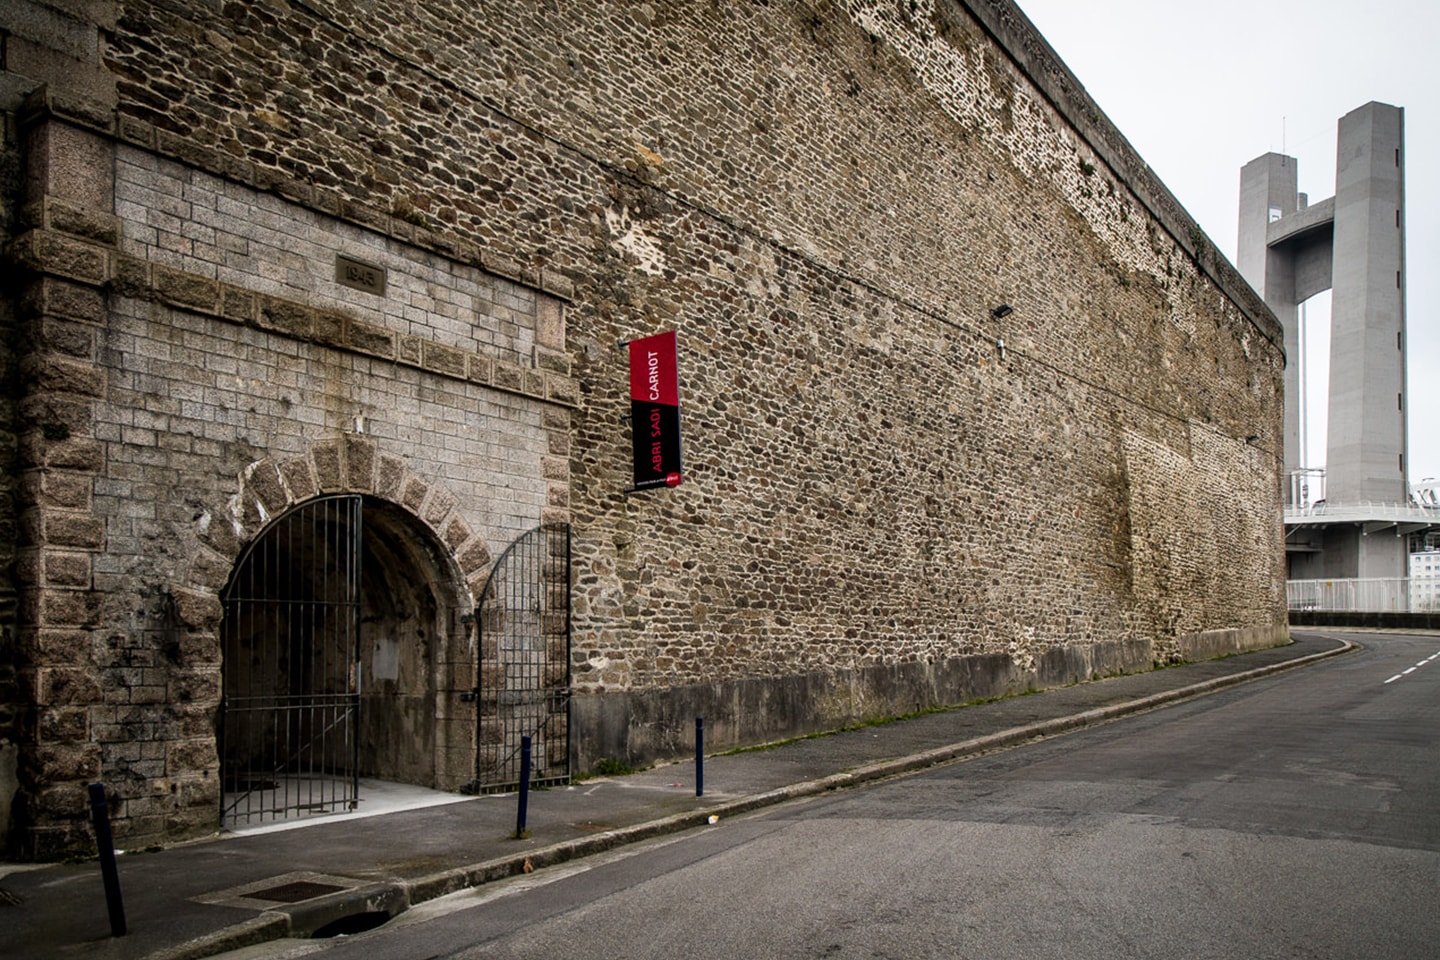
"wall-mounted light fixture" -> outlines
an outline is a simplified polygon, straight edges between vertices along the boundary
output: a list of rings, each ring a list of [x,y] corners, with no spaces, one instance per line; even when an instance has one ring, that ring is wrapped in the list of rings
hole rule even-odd
[[[996,320],[1000,320],[1008,316],[1015,311],[1009,304],[1003,303],[994,307],[989,311],[991,316]],[[1005,343],[1003,337],[998,337],[996,343],[999,359],[1003,363],[1006,357],[1006,352]]]

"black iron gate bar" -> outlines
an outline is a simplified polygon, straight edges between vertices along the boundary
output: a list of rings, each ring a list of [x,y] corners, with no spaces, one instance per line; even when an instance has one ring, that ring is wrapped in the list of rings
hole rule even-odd
[[[533,529],[512,543],[497,561],[479,598],[476,777],[466,788],[470,793],[511,789],[519,782],[522,737],[532,737],[533,784],[567,783],[570,775],[570,525],[549,524]]]
[[[222,824],[233,826],[312,813],[354,808],[358,800],[359,616],[362,502],[360,496],[344,495],[309,501],[273,522],[240,559],[224,604],[225,688],[221,705]]]

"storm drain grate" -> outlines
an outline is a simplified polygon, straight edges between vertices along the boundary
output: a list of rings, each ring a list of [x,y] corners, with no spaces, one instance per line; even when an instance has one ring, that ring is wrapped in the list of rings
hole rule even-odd
[[[196,903],[262,911],[278,909],[280,905],[290,905],[352,889],[362,885],[364,881],[346,877],[308,871],[296,871],[253,881],[242,885],[190,898]]]
[[[306,881],[297,881],[246,894],[247,898],[284,903],[296,903],[345,889],[343,886]]]

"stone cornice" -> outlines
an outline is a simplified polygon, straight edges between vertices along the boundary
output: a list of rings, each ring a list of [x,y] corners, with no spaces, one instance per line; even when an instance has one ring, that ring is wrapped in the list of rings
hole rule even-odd
[[[55,230],[36,227],[17,237],[4,250],[9,261],[37,275],[52,276],[112,291],[120,296],[153,302],[331,348],[372,357],[505,392],[571,408],[579,404],[578,386],[568,374],[568,360],[563,354],[536,349],[536,367],[523,366],[411,335],[404,335],[340,312],[266,294],[116,252],[115,247]]]

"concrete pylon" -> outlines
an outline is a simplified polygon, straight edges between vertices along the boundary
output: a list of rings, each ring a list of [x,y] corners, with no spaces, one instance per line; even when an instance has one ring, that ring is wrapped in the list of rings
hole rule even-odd
[[[1376,501],[1402,503],[1407,500],[1406,463],[1404,245],[1403,110],[1372,102],[1344,116],[1339,123],[1334,228],[1334,253],[1327,465],[1327,495],[1341,502]]]
[[[1284,327],[1288,365],[1285,378],[1284,461],[1287,477],[1311,465],[1301,462],[1301,355],[1298,305],[1319,292],[1332,289],[1331,345],[1325,492],[1327,516],[1334,518],[1343,506],[1347,524],[1319,519],[1309,504],[1295,501],[1299,484],[1287,485],[1287,544],[1295,551],[1330,556],[1291,557],[1292,577],[1298,565],[1316,576],[1382,577],[1404,575],[1405,550],[1400,526],[1383,520],[1408,509],[1405,377],[1406,355],[1403,109],[1373,101],[1343,116],[1338,123],[1335,196],[1311,205],[1297,191],[1296,159],[1270,152],[1246,164],[1241,173],[1237,268],[1268,303]],[[1297,551],[1291,521],[1312,525],[1304,551]],[[1388,529],[1396,532],[1388,538],[1373,536]],[[1307,519],[1291,515],[1308,510]]]
[[[1298,322],[1298,300],[1295,294],[1293,251],[1273,248],[1266,242],[1269,225],[1295,214],[1300,204],[1296,158],[1276,153],[1267,153],[1242,167],[1237,258],[1237,269],[1265,300],[1283,326],[1285,352],[1288,359],[1285,375],[1284,463],[1286,477],[1307,464],[1301,463],[1300,406],[1300,342]],[[1331,233],[1326,230],[1324,240],[1328,243]]]
[[[1237,268],[1265,299],[1285,327],[1287,356],[1285,430],[1285,464],[1288,472],[1308,466],[1299,462],[1300,414],[1297,304],[1326,289],[1332,289],[1331,363],[1327,455],[1327,498],[1333,502],[1407,502],[1406,482],[1403,109],[1372,102],[1344,116],[1338,124],[1336,196],[1309,206],[1297,192],[1296,158],[1268,152],[1242,168]]]

